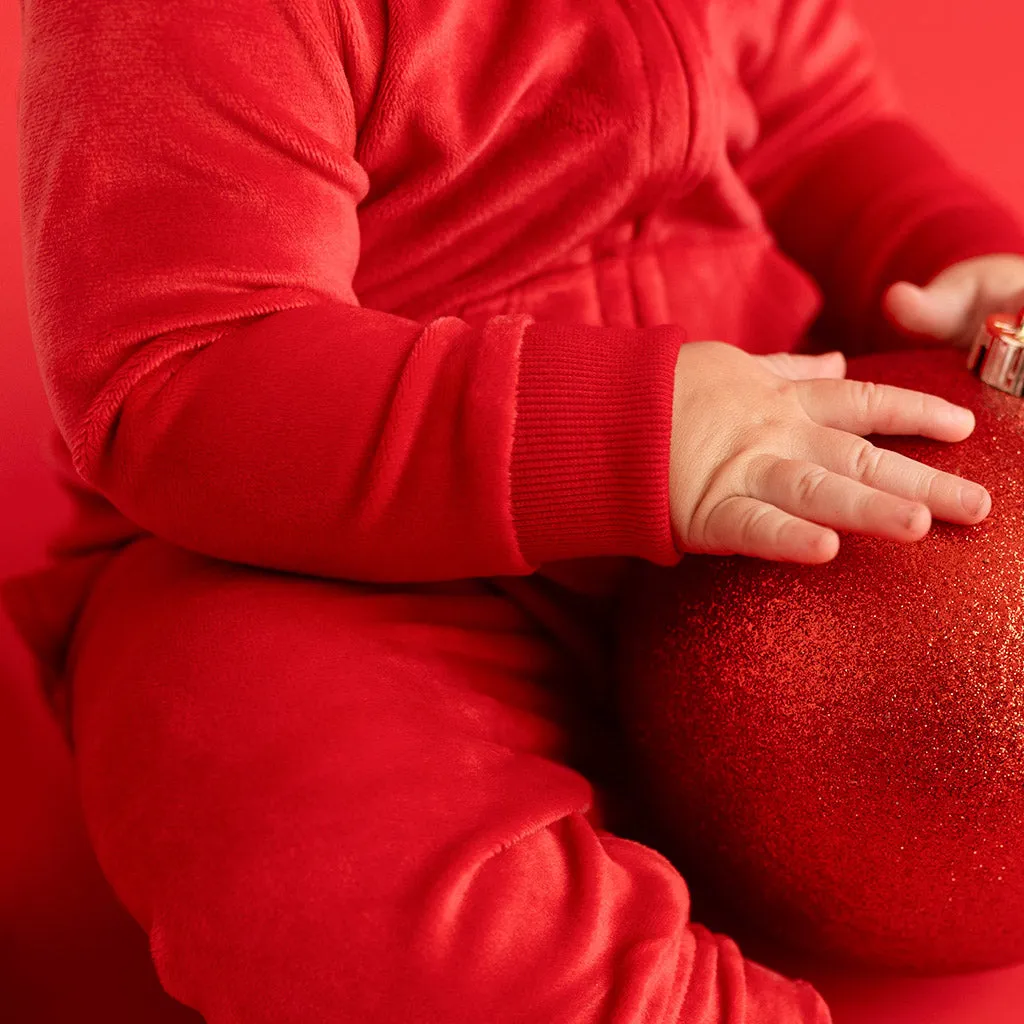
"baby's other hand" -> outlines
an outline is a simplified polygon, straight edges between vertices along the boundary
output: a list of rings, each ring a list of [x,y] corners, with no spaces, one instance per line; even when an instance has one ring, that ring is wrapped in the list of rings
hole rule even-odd
[[[920,435],[949,443],[965,439],[974,429],[973,413],[936,396],[900,388],[845,380],[845,360],[838,352],[823,356],[752,356],[731,345],[712,341],[683,344],[676,365],[670,476],[670,505],[676,544],[680,551],[749,555],[766,559],[814,564],[830,561],[839,551],[838,529],[906,542],[926,536],[933,516],[953,523],[974,524],[988,516],[992,502],[985,488],[871,444],[861,434]]]
[[[1024,303],[1024,257],[1014,254],[991,254],[964,260],[947,268],[938,274],[923,288],[905,281],[895,282],[883,296],[883,309],[888,318],[907,335],[929,337],[961,347],[968,347],[988,315],[998,313],[1016,314]]]

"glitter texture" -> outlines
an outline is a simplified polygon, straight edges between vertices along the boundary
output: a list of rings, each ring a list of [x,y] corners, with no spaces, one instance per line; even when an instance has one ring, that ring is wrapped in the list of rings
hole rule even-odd
[[[829,961],[928,973],[994,967],[1024,959],[1024,401],[983,384],[966,371],[962,352],[918,351],[853,359],[848,376],[936,393],[975,411],[977,428],[966,442],[950,445],[918,438],[871,438],[878,444],[987,486],[994,511],[975,528],[936,523],[925,540],[907,545],[844,534],[838,558],[826,566],[804,567],[743,558],[687,557],[674,569],[641,566],[624,603],[621,640],[622,712],[650,804],[665,835],[665,848],[690,881],[706,885],[735,916],[765,936]]]

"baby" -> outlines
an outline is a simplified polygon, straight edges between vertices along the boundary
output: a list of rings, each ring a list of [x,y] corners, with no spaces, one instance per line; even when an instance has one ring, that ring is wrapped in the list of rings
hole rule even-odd
[[[609,611],[630,559],[671,565],[690,550],[819,563],[836,556],[841,530],[915,542],[933,518],[977,524],[991,507],[985,489],[870,445],[864,435],[900,432],[957,442],[973,430],[971,413],[930,395],[846,381],[844,351],[966,341],[984,313],[1022,304],[1024,231],[909,123],[845,6],[825,0],[22,0],[24,46],[19,98],[24,259],[32,330],[57,429],[62,471],[77,508],[45,571],[9,582],[4,595],[58,707],[67,707],[91,839],[113,888],[146,931],[163,986],[214,1024],[542,1022],[546,1024],[825,1024],[830,1014],[814,988],[744,959],[734,942],[691,922],[686,882],[659,852],[628,837],[628,794],[617,792],[614,739],[603,735]]]

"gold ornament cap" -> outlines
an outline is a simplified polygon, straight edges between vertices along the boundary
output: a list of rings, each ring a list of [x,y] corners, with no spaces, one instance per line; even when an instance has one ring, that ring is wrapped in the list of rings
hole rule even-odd
[[[988,316],[978,332],[968,356],[968,368],[984,382],[1002,391],[1019,397],[1024,396],[1024,308],[1015,318],[1012,314],[999,313]]]

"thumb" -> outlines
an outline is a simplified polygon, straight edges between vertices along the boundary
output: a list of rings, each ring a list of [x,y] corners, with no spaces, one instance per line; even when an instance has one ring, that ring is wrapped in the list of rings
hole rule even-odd
[[[942,341],[949,341],[962,337],[967,331],[971,312],[976,296],[977,286],[975,278],[969,274],[936,279],[923,288],[904,281],[897,282],[889,288],[884,298],[884,308],[895,324],[910,333],[929,336]]]
[[[819,355],[814,355],[787,353],[773,353],[754,357],[770,370],[780,376],[790,380],[802,380],[826,378],[836,379],[846,377],[846,360],[841,352],[835,351]]]

